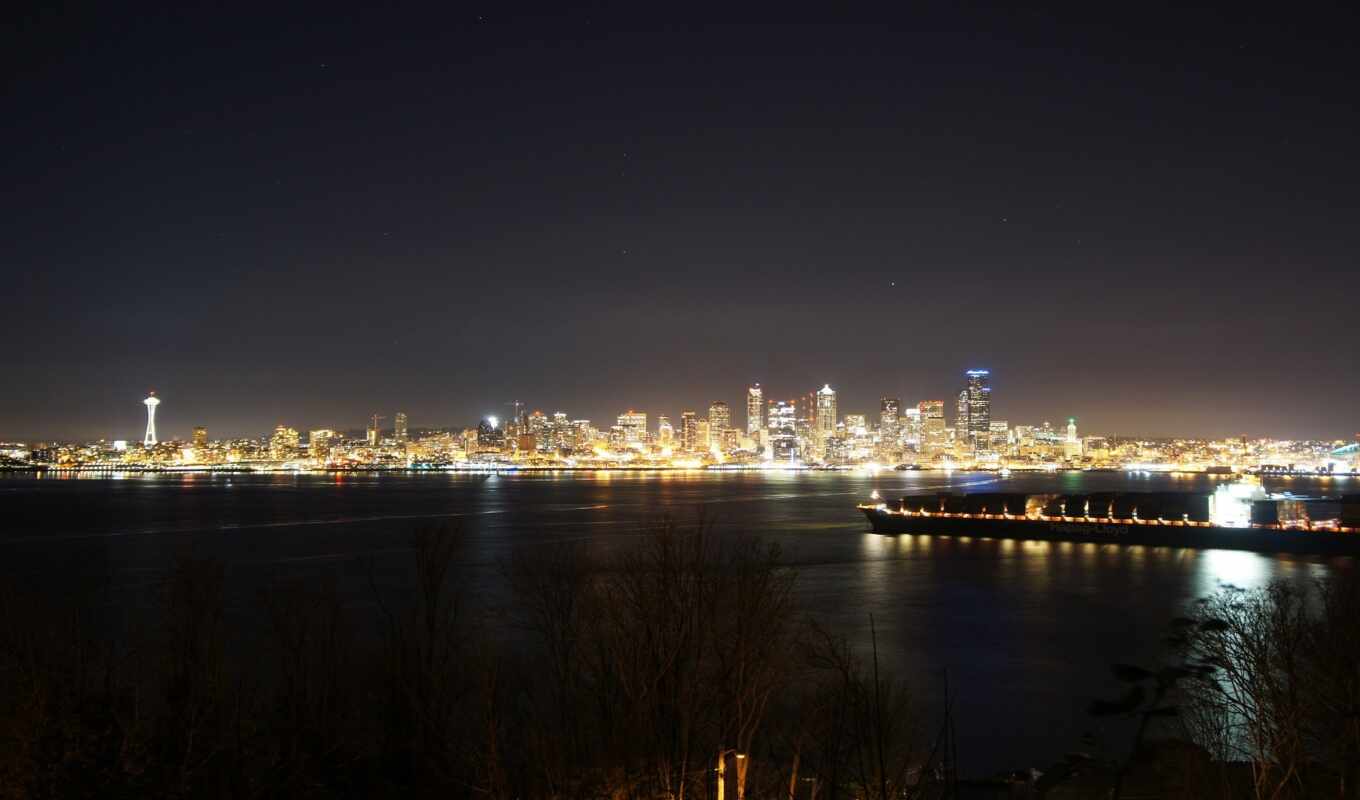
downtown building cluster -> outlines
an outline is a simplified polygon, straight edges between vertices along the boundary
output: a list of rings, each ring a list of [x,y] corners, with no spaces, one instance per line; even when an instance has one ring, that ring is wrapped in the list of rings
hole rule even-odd
[[[1343,441],[1156,439],[1079,435],[1074,418],[1057,427],[1048,422],[1015,425],[994,415],[990,372],[967,370],[954,398],[920,400],[905,406],[898,397],[881,397],[876,414],[841,411],[837,392],[830,385],[785,399],[770,398],[760,384],[750,385],[736,414],[725,400],[715,400],[705,409],[685,409],[675,418],[629,408],[604,425],[556,411],[550,414],[516,402],[506,420],[491,415],[468,427],[411,429],[406,413],[371,416],[365,429],[313,428],[304,431],[283,423],[264,437],[211,440],[206,427],[195,427],[188,441],[162,441],[157,434],[157,409],[162,401],[153,394],[145,399],[147,427],[140,444],[117,440],[81,443],[0,444],[0,467],[195,469],[404,469],[719,468],[798,469],[810,468],[1025,469],[1101,468],[1158,471],[1251,470],[1269,473],[1343,473],[1360,471],[1360,443]]]

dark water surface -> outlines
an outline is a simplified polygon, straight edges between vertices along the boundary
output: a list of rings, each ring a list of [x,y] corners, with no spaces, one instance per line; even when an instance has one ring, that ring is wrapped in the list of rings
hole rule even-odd
[[[1085,715],[1088,700],[1117,690],[1107,676],[1111,662],[1149,663],[1158,659],[1167,622],[1224,583],[1254,588],[1274,578],[1304,581],[1350,566],[1350,561],[1221,551],[873,535],[853,505],[877,488],[885,497],[931,490],[1045,492],[1212,490],[1210,479],[1070,473],[1007,478],[965,473],[882,473],[876,476],[823,473],[691,473],[663,474],[593,473],[550,476],[472,476],[383,474],[0,478],[0,563],[5,570],[50,581],[57,592],[64,576],[96,570],[112,577],[115,603],[148,608],[178,555],[215,558],[227,564],[231,610],[247,626],[258,609],[255,599],[277,580],[336,580],[348,605],[358,610],[374,606],[374,587],[400,587],[409,573],[410,534],[421,525],[457,524],[463,544],[459,577],[492,610],[505,602],[496,567],[516,547],[579,539],[601,553],[636,542],[639,524],[665,513],[689,520],[702,508],[721,535],[754,534],[779,543],[797,573],[803,605],[868,652],[870,614],[877,625],[880,660],[916,688],[926,715],[937,711],[946,668],[955,691],[961,769],[970,774],[1050,763],[1091,730],[1112,751],[1125,747],[1122,732]],[[1324,486],[1291,483],[1293,491],[1356,491],[1353,481]]]

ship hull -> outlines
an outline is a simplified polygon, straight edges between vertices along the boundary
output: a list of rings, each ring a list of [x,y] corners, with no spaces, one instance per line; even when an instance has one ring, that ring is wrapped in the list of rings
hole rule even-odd
[[[991,519],[893,513],[878,507],[860,507],[875,533],[890,535],[904,534],[1146,546],[1244,550],[1253,552],[1332,556],[1360,556],[1360,534],[1251,528],[1180,526],[1176,525],[1022,519]]]

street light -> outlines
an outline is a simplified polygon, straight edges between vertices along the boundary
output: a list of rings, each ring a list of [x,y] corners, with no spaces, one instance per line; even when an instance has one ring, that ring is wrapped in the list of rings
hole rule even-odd
[[[747,761],[746,755],[732,748],[722,750],[718,753],[716,770],[717,776],[717,800],[724,800],[725,788],[725,759],[728,754],[735,754],[737,761],[737,792],[738,800],[744,800],[744,792]]]

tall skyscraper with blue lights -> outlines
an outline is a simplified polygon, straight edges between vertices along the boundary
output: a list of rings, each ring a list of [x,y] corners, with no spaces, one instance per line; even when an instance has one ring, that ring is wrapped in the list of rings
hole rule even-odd
[[[955,428],[956,440],[964,443],[965,449],[976,454],[989,449],[991,432],[991,391],[989,370],[973,369],[965,373],[966,385],[959,395]]]

